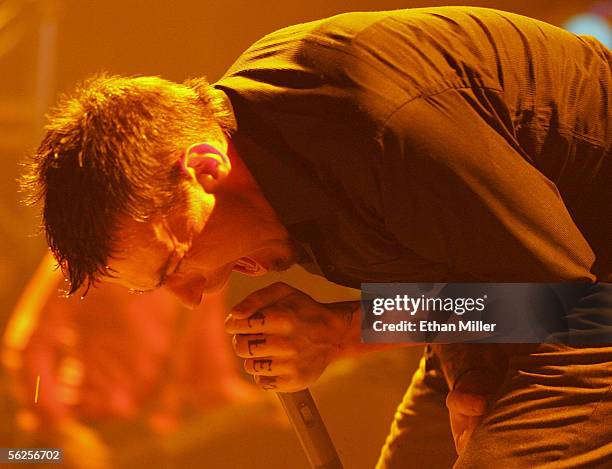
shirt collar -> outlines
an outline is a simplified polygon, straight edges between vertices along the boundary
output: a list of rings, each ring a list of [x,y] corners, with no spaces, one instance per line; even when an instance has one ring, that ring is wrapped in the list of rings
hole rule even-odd
[[[271,126],[265,125],[257,119],[237,112],[229,96],[224,92],[229,110],[231,110],[234,117],[234,130],[230,138],[241,159],[245,164],[259,185],[264,195],[275,210],[282,223],[287,226],[321,218],[330,212],[335,205],[314,175],[316,163],[293,151],[278,132]]]

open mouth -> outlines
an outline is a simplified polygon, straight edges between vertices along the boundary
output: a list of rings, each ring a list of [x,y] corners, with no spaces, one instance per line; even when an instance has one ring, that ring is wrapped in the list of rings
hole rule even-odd
[[[237,260],[232,270],[248,275],[255,276],[262,275],[267,271],[260,264],[251,258],[244,257]]]

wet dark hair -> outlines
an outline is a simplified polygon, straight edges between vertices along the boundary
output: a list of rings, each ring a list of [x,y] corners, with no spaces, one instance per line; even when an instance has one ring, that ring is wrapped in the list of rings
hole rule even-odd
[[[100,75],[83,82],[72,96],[64,97],[50,115],[45,135],[38,149],[28,162],[22,185],[27,192],[27,203],[42,203],[42,224],[49,246],[70,283],[69,294],[84,286],[88,289],[101,275],[108,275],[107,260],[112,255],[120,216],[128,216],[136,220],[145,220],[156,214],[166,214],[186,196],[181,187],[179,156],[186,147],[198,141],[221,138],[228,129],[231,115],[219,93],[203,79],[191,80],[180,85],[157,77],[124,77]]]

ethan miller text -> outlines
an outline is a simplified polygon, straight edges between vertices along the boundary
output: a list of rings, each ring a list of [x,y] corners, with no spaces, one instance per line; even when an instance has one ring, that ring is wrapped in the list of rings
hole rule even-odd
[[[440,323],[436,321],[427,321],[423,320],[419,322],[419,330],[422,332],[459,332],[463,331],[472,332],[495,332],[496,323],[485,323],[487,322],[477,320],[461,321],[457,324],[453,323]]]
[[[496,323],[487,323],[479,320],[459,321],[459,323],[442,323],[435,321],[430,321],[422,320],[417,322],[404,320],[391,323],[386,323],[381,320],[373,322],[373,330],[377,332],[459,332],[465,331],[467,332],[494,332],[497,325]]]

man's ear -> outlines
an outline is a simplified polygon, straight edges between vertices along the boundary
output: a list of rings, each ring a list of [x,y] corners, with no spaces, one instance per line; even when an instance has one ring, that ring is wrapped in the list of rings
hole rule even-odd
[[[227,177],[231,170],[231,164],[229,158],[221,151],[215,147],[207,143],[196,143],[186,149],[180,161],[180,167],[184,174],[190,178],[193,178],[200,182],[204,189],[208,193],[213,193],[217,191],[219,187]]]

